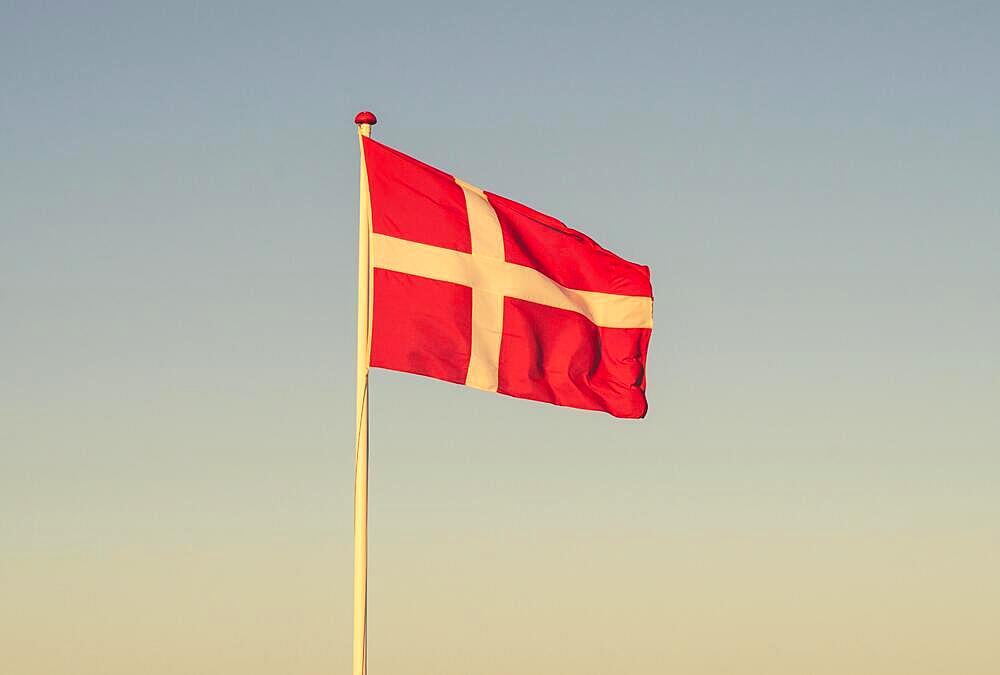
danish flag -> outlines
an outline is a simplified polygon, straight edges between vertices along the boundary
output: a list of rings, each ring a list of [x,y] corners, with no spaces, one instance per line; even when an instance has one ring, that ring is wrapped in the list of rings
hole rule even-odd
[[[482,190],[365,136],[362,140],[371,216],[369,242],[372,290],[370,366],[418,374],[497,393],[559,405],[607,412],[619,418],[641,418],[647,413],[645,358],[653,324],[649,268],[624,260],[559,221],[516,202]]]

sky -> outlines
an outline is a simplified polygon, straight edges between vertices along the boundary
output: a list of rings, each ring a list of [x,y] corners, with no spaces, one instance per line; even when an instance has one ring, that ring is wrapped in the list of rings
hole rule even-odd
[[[475,184],[552,214],[652,272],[656,321],[648,359],[649,415],[639,422],[512,399],[407,374],[372,371],[369,672],[527,674],[997,673],[1000,612],[1000,322],[1000,10],[995,3],[488,3],[22,2],[0,3],[0,671],[14,675],[320,674],[350,668],[357,173],[356,111],[376,111],[375,138]]]

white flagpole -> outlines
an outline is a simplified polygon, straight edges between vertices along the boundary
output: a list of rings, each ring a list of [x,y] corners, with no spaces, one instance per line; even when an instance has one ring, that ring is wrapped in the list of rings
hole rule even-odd
[[[352,675],[366,675],[367,580],[368,522],[368,383],[371,314],[369,293],[371,282],[371,274],[369,262],[370,202],[362,137],[371,137],[371,128],[377,121],[375,115],[369,112],[361,112],[355,118],[360,149],[359,232],[358,267],[357,346],[356,453],[354,495],[354,566],[353,647]]]

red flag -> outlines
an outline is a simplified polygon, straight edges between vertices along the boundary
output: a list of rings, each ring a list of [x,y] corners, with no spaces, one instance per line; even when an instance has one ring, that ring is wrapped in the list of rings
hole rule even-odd
[[[513,201],[481,190],[367,137],[362,140],[371,202],[371,264],[374,272],[370,365],[428,376],[489,391],[571,407],[604,411],[618,417],[639,418],[646,414],[645,361],[652,325],[652,293],[648,268],[620,258],[559,221]]]

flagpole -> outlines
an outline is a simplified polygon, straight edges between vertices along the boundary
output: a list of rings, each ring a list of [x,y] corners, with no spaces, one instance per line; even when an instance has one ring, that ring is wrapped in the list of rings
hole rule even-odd
[[[355,117],[360,150],[358,270],[356,418],[356,451],[354,497],[354,529],[353,646],[352,675],[366,675],[367,612],[368,494],[368,407],[369,403],[368,380],[371,318],[369,293],[371,285],[371,274],[369,262],[370,202],[362,137],[371,137],[371,127],[378,121],[372,112],[361,112]]]

